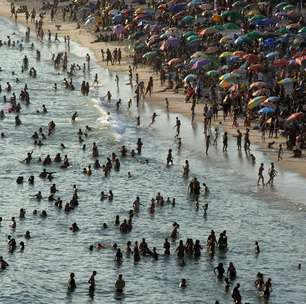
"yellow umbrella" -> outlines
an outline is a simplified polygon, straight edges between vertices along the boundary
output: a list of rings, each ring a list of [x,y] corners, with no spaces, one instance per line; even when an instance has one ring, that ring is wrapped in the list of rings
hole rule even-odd
[[[249,101],[248,105],[248,109],[251,110],[260,105],[267,97],[265,96],[258,96],[254,98]]]
[[[211,18],[212,22],[218,23],[222,23],[222,17],[219,15],[213,15]]]
[[[224,52],[218,57],[221,58],[225,58],[233,55],[233,53],[228,51]]]

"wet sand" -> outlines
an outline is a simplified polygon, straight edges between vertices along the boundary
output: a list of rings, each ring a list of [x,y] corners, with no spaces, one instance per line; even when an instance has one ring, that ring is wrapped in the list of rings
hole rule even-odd
[[[107,68],[111,71],[121,73],[127,73],[130,64],[132,65],[131,53],[128,40],[123,41],[91,43],[96,39],[96,36],[85,28],[77,29],[75,22],[63,22],[59,20],[52,22],[47,14],[44,19],[44,26],[45,34],[49,29],[53,34],[56,33],[61,37],[69,35],[72,40],[91,50],[95,57],[96,62],[102,67]],[[144,101],[152,104],[164,110],[166,109],[165,98],[169,99],[169,111],[173,113],[181,114],[191,119],[191,103],[185,103],[185,97],[182,91],[175,93],[171,90],[165,91],[165,86],[161,86],[158,75],[152,73],[151,66],[139,65],[137,71],[140,81],[144,81],[146,84],[150,76],[153,76],[154,82],[154,87],[152,97],[147,96]],[[285,150],[286,144],[286,140],[284,137],[262,140],[261,133],[256,130],[251,129],[250,136],[251,143],[257,145],[261,151],[269,156],[271,160],[277,162],[277,154],[279,142],[283,144],[284,152],[281,161],[277,163],[281,168],[295,172],[306,178],[305,154],[301,159],[292,157],[292,152]],[[102,60],[101,49],[108,49],[112,50],[119,47],[122,52],[122,60],[120,65],[108,65]],[[229,135],[236,135],[236,128],[232,126],[232,122],[231,118],[227,118],[225,122],[223,122],[221,110],[219,115],[224,131],[227,131]],[[0,15],[6,17],[10,18],[10,3],[4,0],[0,0]],[[195,111],[195,121],[199,122],[203,122],[203,104],[197,104]],[[30,23],[26,24],[24,14],[18,16],[17,22],[30,26],[32,32],[35,32],[35,28],[34,23]],[[38,1],[26,1],[25,4],[29,7],[37,6]],[[239,119],[239,129],[244,133],[243,121]],[[275,141],[274,147],[270,150],[267,146],[270,141]],[[212,121],[212,127],[219,124],[219,121]],[[59,32],[56,27],[57,23],[61,25]],[[18,2],[16,6],[24,4],[22,2]]]

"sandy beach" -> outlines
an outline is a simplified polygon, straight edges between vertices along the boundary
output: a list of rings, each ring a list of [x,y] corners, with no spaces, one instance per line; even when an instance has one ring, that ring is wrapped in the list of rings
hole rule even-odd
[[[52,22],[48,14],[44,17],[44,27],[45,31],[50,30],[52,34],[57,33],[61,37],[69,35],[72,40],[91,50],[95,57],[96,62],[101,66],[114,72],[123,73],[127,73],[130,65],[132,65],[130,46],[130,41],[100,42],[92,43],[96,38],[94,34],[90,32],[85,28],[77,29],[75,22],[63,22],[59,19]],[[151,67],[146,65],[138,65],[137,72],[141,81],[147,82],[150,76],[153,76],[154,82],[154,87],[152,97],[147,96],[143,101],[153,104],[164,111],[166,111],[165,98],[169,99],[169,111],[175,113],[191,118],[190,103],[185,103],[185,96],[182,92],[174,93],[172,89],[165,91],[165,86],[161,86],[158,75],[154,74]],[[286,146],[286,139],[281,136],[277,138],[263,140],[259,131],[251,129],[250,134],[251,143],[257,145],[260,151],[265,153],[283,169],[290,170],[306,177],[305,155],[300,158],[294,158],[291,151],[284,149],[283,158],[280,162],[277,162],[277,157],[278,146],[280,143]],[[111,50],[120,47],[122,52],[122,60],[120,65],[108,65],[102,60],[101,49],[105,50],[108,48]],[[228,118],[223,122],[221,110],[218,112],[223,129],[233,136],[237,133],[237,128],[232,126],[232,118]],[[10,18],[10,2],[1,0],[0,15],[5,17]],[[197,104],[195,111],[195,115],[194,119],[199,122],[203,122],[203,104]],[[35,31],[34,24],[30,23],[26,24],[24,14],[18,14],[18,22],[30,26],[33,31]],[[40,1],[26,1],[25,3],[30,7],[39,5]],[[239,120],[239,129],[244,133],[243,121]],[[275,141],[273,148],[268,148],[268,142]],[[220,120],[212,121],[212,127],[217,126]],[[56,25],[61,24],[60,30],[57,30]],[[24,2],[18,2],[19,6]]]

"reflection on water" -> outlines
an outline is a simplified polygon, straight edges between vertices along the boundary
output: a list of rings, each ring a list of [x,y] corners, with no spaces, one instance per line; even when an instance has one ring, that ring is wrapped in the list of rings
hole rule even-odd
[[[84,303],[88,302],[157,303],[213,303],[217,299],[222,303],[231,303],[231,296],[224,292],[222,283],[217,281],[213,273],[213,268],[219,261],[227,265],[231,260],[236,266],[243,300],[252,303],[262,303],[262,299],[256,295],[253,284],[257,271],[262,272],[273,280],[273,289],[271,303],[303,303],[306,295],[303,287],[304,269],[297,270],[298,263],[305,264],[305,233],[303,201],[306,189],[304,180],[292,173],[282,172],[277,176],[275,189],[256,188],[257,167],[259,162],[270,162],[262,153],[256,152],[257,166],[253,166],[244,153],[239,155],[235,150],[235,145],[230,142],[228,154],[224,155],[221,148],[210,147],[209,156],[204,156],[202,125],[198,124],[192,128],[189,121],[182,117],[182,150],[178,154],[174,134],[175,114],[161,115],[152,127],[148,127],[153,110],[161,112],[145,104],[141,113],[142,128],[136,128],[137,111],[134,105],[131,110],[127,110],[127,101],[133,93],[130,87],[126,85],[127,76],[120,76],[120,93],[114,91],[114,75],[93,65],[91,72],[84,75],[91,84],[97,71],[103,86],[92,89],[90,98],[80,96],[79,91],[67,92],[59,83],[65,76],[54,70],[50,63],[51,53],[63,50],[62,45],[52,45],[35,43],[42,53],[41,62],[35,62],[35,51],[31,51],[27,43],[23,52],[5,47],[1,47],[1,85],[10,80],[17,93],[27,82],[31,98],[31,106],[23,106],[21,117],[23,125],[15,129],[13,114],[0,122],[1,129],[8,137],[0,141],[0,185],[0,214],[4,219],[1,226],[0,251],[10,265],[8,269],[0,273],[1,286],[0,303]],[[163,239],[168,237],[173,221],[180,223],[180,235],[182,239],[190,238],[199,239],[204,245],[211,228],[219,233],[226,228],[229,240],[229,251],[225,254],[217,254],[212,261],[204,251],[200,260],[186,259],[186,266],[180,266],[174,254],[177,242],[171,244],[172,256],[154,261],[148,257],[144,258],[135,266],[132,258],[125,257],[122,265],[115,265],[113,253],[110,248],[89,252],[88,246],[98,241],[110,246],[116,241],[123,249],[128,240],[139,240],[143,237],[162,254]],[[48,194],[51,183],[36,179],[35,186],[17,185],[15,181],[17,176],[37,175],[43,168],[35,160],[30,167],[19,162],[34,148],[30,136],[41,126],[45,127],[52,118],[57,125],[55,134],[49,138],[44,146],[34,149],[34,159],[49,154],[54,157],[57,152],[68,154],[73,167],[63,172],[54,164],[47,170],[56,171],[54,181],[59,189],[58,195],[66,202],[72,197],[72,187],[75,183],[80,190],[80,206],[68,215],[58,210],[45,199],[39,203],[28,196],[41,190],[45,198]],[[98,144],[102,164],[113,151],[117,153],[121,144],[134,149],[139,136],[144,142],[143,156],[134,159],[121,159],[121,172],[113,172],[109,178],[105,178],[96,170],[90,178],[80,174],[83,168],[93,163],[90,148],[93,141]],[[207,183],[211,191],[208,197],[201,196],[201,204],[209,203],[207,218],[203,216],[202,210],[197,212],[187,196],[188,181],[182,178],[182,165],[187,158],[190,162],[192,175]],[[136,196],[140,196],[142,204],[140,214],[134,218],[134,227],[130,235],[121,235],[113,223],[117,213],[123,221]],[[146,211],[151,199],[159,191],[166,197],[176,197],[176,207],[166,206],[157,209],[153,217]],[[12,234],[19,242],[26,230],[30,230],[33,236],[31,240],[25,241],[25,252],[7,253],[6,242],[7,235]],[[31,65],[37,66],[38,79],[32,80],[20,71],[23,54],[27,54]],[[112,90],[113,98],[122,98],[122,105],[120,110],[100,104],[99,97],[105,95],[108,89]],[[20,26],[16,27],[0,18],[1,39],[6,40],[4,33],[17,32],[13,39],[21,39]],[[87,150],[83,152],[77,138],[77,129],[91,125],[94,129],[86,140]],[[113,292],[113,285],[119,272],[124,275],[127,286],[124,296],[119,296]],[[72,43],[70,61],[82,64],[86,49]],[[93,269],[97,271],[97,289],[93,300],[89,299],[87,281]],[[10,216],[18,216],[18,209],[24,207],[27,212],[25,220],[18,220],[15,233],[8,228]],[[66,293],[66,288],[69,272],[75,272],[77,288],[73,294]],[[168,169],[164,168],[168,148],[173,148],[175,165]],[[99,201],[99,191],[114,191],[114,202]],[[31,214],[34,209],[47,210],[49,216],[45,219]],[[187,278],[189,286],[184,292],[177,288],[181,278]],[[67,227],[76,221],[81,230],[73,235]],[[70,117],[75,110],[81,114],[76,124],[71,126]],[[258,240],[262,251],[259,256],[254,257],[254,240]],[[43,103],[49,111],[45,116],[34,113]],[[73,79],[77,89],[84,77],[81,73]],[[11,71],[16,71],[21,82],[17,85]],[[60,89],[54,93],[51,85],[57,81]],[[67,146],[65,152],[59,150],[61,141]],[[109,229],[101,229],[104,222],[108,223]],[[126,178],[129,170],[133,178]]]

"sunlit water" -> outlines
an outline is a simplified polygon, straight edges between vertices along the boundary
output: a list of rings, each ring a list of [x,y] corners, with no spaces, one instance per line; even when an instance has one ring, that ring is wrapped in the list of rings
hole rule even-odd
[[[141,107],[142,128],[136,128],[137,111],[134,104],[129,111],[126,102],[133,94],[126,76],[120,74],[120,91],[116,91],[114,75],[92,63],[91,71],[84,76],[91,84],[97,71],[103,86],[92,90],[89,97],[80,96],[79,88],[84,75],[81,71],[73,80],[77,89],[73,92],[65,90],[60,83],[66,75],[54,70],[50,60],[52,54],[64,50],[64,45],[33,42],[41,50],[42,60],[36,63],[35,54],[26,43],[24,52],[4,46],[0,49],[1,85],[10,80],[18,97],[24,82],[28,84],[31,100],[31,106],[23,106],[21,117],[23,125],[16,129],[13,114],[8,114],[0,125],[7,138],[0,141],[0,186],[0,214],[4,219],[1,227],[0,252],[10,265],[5,271],[0,272],[0,303],[137,303],[213,303],[217,299],[222,303],[231,303],[230,293],[225,293],[222,282],[217,281],[212,268],[222,261],[227,266],[231,260],[236,266],[238,275],[236,282],[240,282],[243,302],[263,303],[263,299],[256,292],[254,285],[256,273],[260,271],[273,280],[273,291],[269,303],[305,303],[306,293],[305,284],[305,207],[303,200],[306,191],[305,180],[292,173],[279,172],[274,189],[256,188],[257,166],[262,160],[268,167],[269,159],[256,150],[257,165],[252,165],[244,154],[237,154],[234,140],[230,142],[228,154],[224,155],[221,147],[211,149],[208,158],[203,155],[203,127],[199,124],[193,128],[188,120],[182,117],[182,151],[178,154],[174,137],[175,114],[168,115],[146,104]],[[169,237],[173,221],[180,223],[180,236],[184,241],[188,238],[199,239],[204,245],[211,228],[218,234],[226,228],[229,240],[229,250],[224,254],[217,252],[212,260],[204,250],[200,260],[186,258],[186,266],[180,266],[174,252],[178,242],[171,243],[172,256],[168,258],[161,256],[158,262],[147,256],[135,265],[132,257],[124,257],[123,265],[119,266],[114,262],[114,254],[110,248],[89,252],[88,246],[99,241],[109,245],[116,241],[123,250],[128,240],[135,241],[145,237],[150,247],[156,246],[161,254],[164,237]],[[51,183],[37,178],[43,167],[36,160],[49,154],[53,157],[58,152],[67,154],[73,167],[64,171],[54,164],[46,169],[56,172],[54,181],[59,189],[58,195],[65,201],[71,198],[74,183],[81,190],[79,207],[67,215],[45,199],[39,203],[28,196],[40,190],[47,198]],[[134,159],[121,159],[121,172],[112,172],[110,178],[104,178],[100,172],[94,171],[91,177],[82,175],[82,168],[94,163],[91,154],[91,146],[94,141],[98,144],[101,164],[123,144],[133,149],[139,136],[144,142],[143,155]],[[187,196],[188,181],[182,178],[182,164],[186,158],[190,161],[192,175],[207,183],[211,192],[208,197],[201,196],[201,204],[209,203],[207,218],[203,217],[202,211],[197,212]],[[45,127],[51,119],[56,122],[56,132],[45,143],[43,147],[34,149],[34,161],[30,167],[19,162],[34,148],[30,136],[41,126]],[[119,214],[121,219],[127,218],[127,214],[136,196],[140,196],[142,205],[140,214],[134,218],[134,226],[131,233],[123,236],[114,225],[115,214]],[[151,199],[159,190],[163,196],[176,197],[177,207],[166,206],[157,209],[154,216],[149,215],[147,209]],[[24,28],[0,19],[1,39],[6,40],[6,35],[15,31],[13,41],[24,38]],[[123,103],[119,112],[113,107],[99,106],[99,96],[105,95],[107,90],[111,90],[115,98],[121,97]],[[71,62],[82,64],[88,50],[72,43],[69,57]],[[91,125],[94,129],[86,141],[87,150],[83,153],[76,134],[78,129]],[[18,249],[12,254],[8,253],[6,243],[9,233],[18,241],[25,241],[26,247],[22,254]],[[35,65],[38,72],[38,79],[30,79],[27,73],[21,74],[22,59],[25,54],[29,57],[30,67]],[[114,283],[119,272],[123,274],[127,285],[123,297],[114,293]],[[89,298],[87,281],[93,269],[97,271],[97,288],[93,299]],[[26,208],[26,219],[17,221],[17,228],[14,233],[9,227],[10,216],[18,216],[19,208]],[[77,288],[73,294],[68,294],[66,284],[70,272],[75,272]],[[34,186],[16,184],[16,177],[20,175],[27,177],[33,174],[36,178]],[[99,191],[114,191],[114,202],[99,201]],[[168,148],[173,148],[175,164],[170,168],[164,167]],[[34,209],[47,210],[49,216],[45,219],[31,214]],[[160,113],[154,126],[148,128],[152,111]],[[179,290],[178,285],[181,278],[186,278],[189,285],[186,290]],[[260,241],[261,253],[257,258],[254,254],[254,240]],[[79,112],[80,118],[73,126],[69,118],[75,110]],[[50,111],[45,115],[34,114],[44,103]],[[74,222],[78,223],[80,231],[74,235],[68,228]],[[26,242],[22,237],[26,230],[31,230],[32,239]],[[21,81],[18,85],[11,71],[16,72]],[[60,87],[56,93],[51,87],[56,81]],[[59,149],[61,141],[68,147],[64,152]],[[107,120],[107,111],[111,111],[112,120]],[[101,229],[104,222],[108,223],[109,229]],[[129,170],[134,177],[126,178]],[[149,164],[143,164],[145,159],[149,159]],[[303,269],[297,270],[300,262]]]

